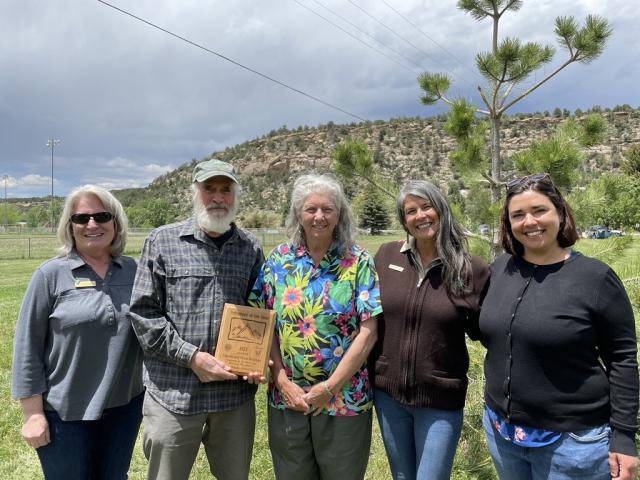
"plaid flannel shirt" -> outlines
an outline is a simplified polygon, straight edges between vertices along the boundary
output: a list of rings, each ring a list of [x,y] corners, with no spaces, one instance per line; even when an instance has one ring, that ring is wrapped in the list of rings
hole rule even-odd
[[[198,351],[214,353],[224,302],[244,305],[265,258],[258,241],[251,233],[235,227],[231,238],[219,249],[207,235],[190,219],[155,229],[145,240],[133,289],[130,307],[131,321],[144,353],[143,379],[149,393],[166,408],[174,413],[187,414],[222,411],[237,408],[254,395],[257,387],[242,380],[201,383],[190,367],[192,356]]]

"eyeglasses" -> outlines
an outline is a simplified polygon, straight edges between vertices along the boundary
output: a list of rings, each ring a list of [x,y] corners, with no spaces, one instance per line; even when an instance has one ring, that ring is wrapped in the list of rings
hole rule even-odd
[[[95,222],[101,224],[106,223],[113,219],[113,214],[109,212],[103,211],[104,212],[88,213],[77,213],[71,215],[71,221],[76,224],[80,224],[84,225],[88,223],[92,217]]]
[[[543,180],[544,179],[551,179],[550,175],[547,173],[535,173],[529,175],[513,179],[505,183],[505,186],[507,191],[517,187],[525,185],[525,184]]]

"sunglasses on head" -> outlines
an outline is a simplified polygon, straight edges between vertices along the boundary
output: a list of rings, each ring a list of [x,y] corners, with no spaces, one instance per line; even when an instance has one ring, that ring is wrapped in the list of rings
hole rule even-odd
[[[543,180],[544,179],[550,179],[550,175],[547,173],[536,173],[514,179],[513,179],[505,183],[506,190],[510,190],[517,187],[530,183]]]
[[[95,222],[100,224],[108,222],[113,219],[113,214],[109,212],[103,211],[104,212],[88,213],[77,213],[71,215],[71,221],[76,224],[88,224],[88,223],[92,217]]]

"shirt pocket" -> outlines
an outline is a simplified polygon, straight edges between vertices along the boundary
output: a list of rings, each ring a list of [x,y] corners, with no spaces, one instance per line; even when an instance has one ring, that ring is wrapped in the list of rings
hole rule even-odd
[[[174,313],[200,313],[212,308],[216,272],[214,268],[210,267],[196,266],[184,266],[170,269],[166,274],[167,286],[167,311]]]
[[[417,383],[423,383],[427,385],[432,385],[441,389],[451,391],[465,391],[468,385],[468,380],[466,376],[467,375],[439,370],[432,370],[432,371],[423,375],[417,375]]]
[[[225,275],[220,281],[220,285],[221,293],[225,303],[230,303],[242,305],[245,305],[247,299],[250,286],[249,283],[249,274],[244,275],[238,272],[234,272]]]
[[[52,325],[64,330],[65,329],[95,321],[97,317],[96,314],[101,293],[91,289],[81,290],[70,290],[62,292],[57,298],[52,312],[50,318]]]

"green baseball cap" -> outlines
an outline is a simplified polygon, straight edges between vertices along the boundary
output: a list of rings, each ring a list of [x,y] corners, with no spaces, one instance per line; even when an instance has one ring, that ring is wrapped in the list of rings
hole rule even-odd
[[[224,176],[229,178],[235,182],[238,183],[234,167],[229,163],[216,159],[212,159],[207,161],[201,162],[196,165],[193,172],[193,182],[203,182],[212,177],[217,176]]]

